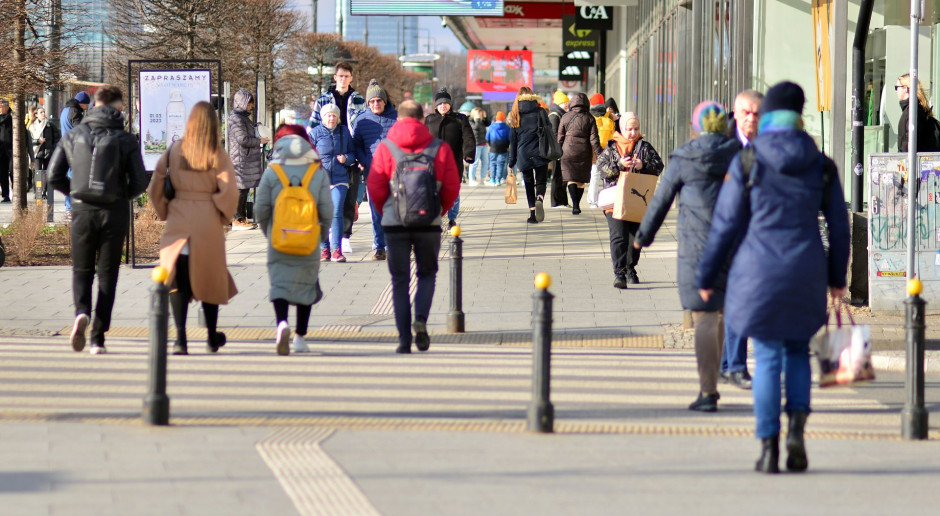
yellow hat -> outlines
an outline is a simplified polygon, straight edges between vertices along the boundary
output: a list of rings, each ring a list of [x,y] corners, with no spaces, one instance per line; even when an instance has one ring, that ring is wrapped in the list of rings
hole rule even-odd
[[[564,92],[559,90],[554,93],[553,98],[553,103],[558,105],[569,102],[569,98]]]

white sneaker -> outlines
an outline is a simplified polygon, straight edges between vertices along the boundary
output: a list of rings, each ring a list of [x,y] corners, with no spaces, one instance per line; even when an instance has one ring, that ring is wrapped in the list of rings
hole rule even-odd
[[[80,353],[85,347],[86,343],[86,337],[85,333],[89,322],[89,316],[83,313],[76,316],[76,317],[70,337],[70,340],[73,350]]]
[[[305,342],[305,337],[300,335],[295,334],[293,338],[292,347],[292,351],[295,353],[308,353],[309,349]]]
[[[351,246],[350,240],[349,239],[344,237],[341,241],[341,250],[344,255],[346,254],[350,254],[353,252]]]
[[[286,321],[283,321],[278,324],[276,331],[276,350],[278,355],[285,356],[289,355],[290,351],[289,346],[289,342],[291,330]]]
[[[89,347],[89,350],[90,354],[95,355],[99,355],[108,353],[104,345],[94,345],[94,344]]]
[[[468,186],[476,186],[479,184],[478,182],[474,180],[470,180],[468,183]]]

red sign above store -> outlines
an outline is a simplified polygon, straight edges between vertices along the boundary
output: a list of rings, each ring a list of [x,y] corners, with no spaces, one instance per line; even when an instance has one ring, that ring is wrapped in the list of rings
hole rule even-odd
[[[504,3],[504,18],[511,18],[540,19],[561,19],[563,15],[571,15],[576,14],[576,8],[573,2],[560,3],[548,2],[507,2]]]

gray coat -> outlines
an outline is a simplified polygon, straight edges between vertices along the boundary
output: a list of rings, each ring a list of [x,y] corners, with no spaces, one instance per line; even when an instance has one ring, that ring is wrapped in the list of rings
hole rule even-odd
[[[270,245],[270,232],[275,201],[283,187],[275,171],[269,166],[262,176],[255,200],[254,212],[262,232],[269,238],[267,261],[270,285],[269,300],[282,299],[294,304],[313,305],[317,295],[317,285],[320,257],[318,251],[306,256],[290,255],[274,250]],[[312,159],[317,159],[316,154],[306,139],[296,136],[285,136],[276,141],[272,163],[281,164],[292,185],[300,183]],[[308,188],[316,201],[321,240],[327,238],[334,207],[330,195],[330,177],[322,170],[317,170]]]
[[[228,152],[235,167],[236,177],[236,182],[238,189],[248,189],[257,187],[262,173],[262,162],[261,143],[260,139],[256,134],[255,124],[251,121],[247,107],[253,99],[252,95],[245,90],[240,90],[234,95],[233,111],[228,117],[227,126]]]

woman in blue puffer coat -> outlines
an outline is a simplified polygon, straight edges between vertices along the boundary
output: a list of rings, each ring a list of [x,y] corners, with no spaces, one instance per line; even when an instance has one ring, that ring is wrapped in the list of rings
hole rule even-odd
[[[777,473],[778,469],[782,370],[786,376],[786,411],[789,417],[787,470],[804,471],[808,465],[803,439],[804,427],[810,408],[811,370],[809,360],[809,340],[826,320],[826,288],[833,299],[840,302],[845,292],[849,245],[849,229],[843,193],[832,161],[818,150],[812,138],[802,130],[801,114],[805,100],[802,88],[791,82],[782,82],[769,89],[762,103],[758,137],[753,140],[754,160],[750,170],[744,170],[740,158],[734,160],[721,191],[705,253],[697,271],[696,283],[704,300],[710,299],[726,261],[736,242],[741,239],[728,276],[725,312],[729,326],[740,336],[749,337],[754,345],[756,361],[753,390],[757,437],[762,440],[762,453],[755,467],[760,472]],[[818,228],[818,213],[822,210],[829,228],[829,252],[827,257]]]
[[[310,130],[311,141],[320,157],[323,171],[329,173],[331,197],[334,207],[329,239],[321,253],[321,261],[330,261],[345,262],[347,258],[342,254],[341,243],[343,232],[343,205],[349,187],[350,177],[347,167],[353,165],[355,159],[351,138],[345,127],[338,125],[340,113],[339,108],[334,104],[326,104],[321,109],[321,124]]]
[[[684,309],[692,311],[695,330],[695,348],[700,384],[699,397],[688,407],[691,411],[716,412],[719,397],[717,385],[724,335],[722,315],[725,276],[716,279],[716,295],[706,302],[701,299],[694,282],[696,268],[706,247],[714,209],[728,166],[740,148],[738,140],[724,136],[727,124],[727,114],[721,105],[712,101],[705,101],[696,106],[692,116],[692,128],[699,135],[673,152],[634,240],[635,249],[651,245],[674,200],[678,195],[678,284],[681,303]]]

